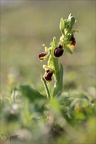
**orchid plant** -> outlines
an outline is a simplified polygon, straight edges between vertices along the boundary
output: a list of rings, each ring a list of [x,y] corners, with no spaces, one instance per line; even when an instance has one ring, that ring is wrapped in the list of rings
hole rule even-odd
[[[48,100],[49,99],[58,96],[62,93],[63,79],[63,68],[62,64],[58,62],[59,57],[61,57],[64,53],[65,52],[72,54],[73,54],[75,45],[76,45],[76,41],[74,37],[74,33],[78,31],[76,30],[74,30],[73,27],[76,21],[75,16],[71,14],[70,13],[67,19],[65,19],[61,18],[59,27],[61,32],[61,35],[58,42],[56,38],[57,37],[53,37],[53,41],[50,43],[50,47],[47,47],[44,43],[43,45],[45,49],[44,51],[39,54],[39,60],[42,61],[47,59],[47,65],[43,65],[43,67],[45,71],[44,76],[43,74],[42,79],[46,92]],[[52,88],[51,83],[50,83],[53,79],[54,76],[54,88]]]

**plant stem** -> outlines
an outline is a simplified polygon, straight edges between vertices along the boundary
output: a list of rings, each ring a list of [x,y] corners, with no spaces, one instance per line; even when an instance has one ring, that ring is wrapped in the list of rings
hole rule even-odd
[[[54,86],[53,96],[58,96],[62,93],[63,81],[63,68],[61,64],[60,63],[60,67],[58,73],[56,75],[56,80]]]
[[[60,95],[62,91],[63,81],[63,68],[61,64],[59,64],[58,59],[59,58],[55,58],[53,55],[54,51],[54,47],[53,47],[48,61],[48,65],[52,65],[53,66],[54,74],[55,83],[54,84],[54,88],[51,95],[53,96],[51,97],[54,97]]]
[[[50,94],[48,86],[45,79],[42,77],[42,79],[45,89],[47,96],[48,99],[50,99]]]

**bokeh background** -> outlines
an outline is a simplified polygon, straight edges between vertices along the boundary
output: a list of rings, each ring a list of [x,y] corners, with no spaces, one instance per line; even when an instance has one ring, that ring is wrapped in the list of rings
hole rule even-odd
[[[17,143],[19,144],[24,143],[31,144],[29,143],[42,144],[48,144],[50,139],[49,135],[46,131],[48,127],[46,129],[46,119],[48,115],[45,109],[45,115],[41,114],[43,112],[40,108],[42,104],[42,99],[35,102],[33,102],[33,97],[28,104],[28,100],[31,94],[32,98],[34,94],[27,89],[28,88],[33,87],[41,93],[45,95],[44,89],[43,85],[41,81],[41,76],[44,72],[42,65],[47,63],[45,62],[47,61],[41,62],[37,59],[40,52],[44,51],[42,44],[49,45],[55,35],[58,40],[61,35],[59,28],[59,23],[61,18],[67,18],[70,13],[74,14],[77,21],[73,29],[77,29],[79,32],[75,33],[76,45],[75,50],[73,56],[65,52],[63,56],[59,60],[62,64],[64,68],[64,77],[63,88],[64,92],[62,93],[61,99],[65,102],[63,115],[61,116],[57,115],[58,113],[58,105],[54,104],[54,102],[50,105],[55,112],[57,117],[56,122],[61,125],[64,123],[64,134],[57,138],[57,134],[54,140],[53,138],[54,143],[60,144],[64,143],[68,144],[72,143],[73,144],[95,144],[96,140],[96,128],[95,130],[96,123],[95,119],[96,107],[95,105],[96,101],[96,4],[95,0],[66,0],[58,1],[60,0],[45,1],[37,0],[39,1],[27,0],[1,0],[0,7],[0,74],[1,89],[0,96],[0,118],[2,122],[0,124],[0,139],[2,133],[11,136],[18,133],[21,138],[21,143],[17,138],[17,141],[11,141],[12,144]],[[74,116],[68,119],[68,122],[71,127],[72,124],[73,131],[64,121],[67,115],[73,103],[72,104],[70,100],[73,98],[80,97],[80,105],[82,103],[82,107],[78,105],[79,102],[76,103],[75,99],[71,100],[75,102],[72,108],[72,110],[74,106],[74,113],[77,112]],[[24,89],[27,94],[22,94],[20,87],[21,85],[25,85]],[[62,131],[57,124],[57,133]],[[3,144],[5,144],[4,139],[0,141]],[[6,141],[6,144],[10,144],[10,141]],[[42,117],[39,122],[38,116]],[[51,134],[53,135],[54,130]],[[75,108],[75,103],[77,107]],[[26,89],[26,85],[28,86]],[[84,108],[84,112],[82,108]]]
[[[1,0],[1,12],[0,31],[1,37],[0,41],[1,61],[1,75],[2,89],[7,83],[8,75],[12,74],[15,78],[18,83],[33,83],[35,87],[39,88],[41,84],[40,78],[44,71],[41,66],[46,63],[46,61],[41,63],[38,59],[38,54],[44,49],[41,44],[45,43],[48,47],[53,37],[56,36],[58,40],[61,35],[59,28],[59,23],[61,18],[67,18],[70,13],[75,15],[77,21],[73,29],[77,29],[79,32],[75,34],[76,42],[76,46],[74,55],[67,54],[65,53],[60,59],[64,67],[64,88],[71,89],[69,88],[92,90],[94,91],[94,87],[96,87],[95,79],[96,65],[96,25],[96,4],[95,0],[75,0],[69,1],[65,0],[61,1],[21,1],[7,1]]]

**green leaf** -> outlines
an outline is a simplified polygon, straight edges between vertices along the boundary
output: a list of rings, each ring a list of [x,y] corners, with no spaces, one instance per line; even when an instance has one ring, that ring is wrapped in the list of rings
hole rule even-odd
[[[60,27],[59,25],[61,33],[64,34],[64,21],[62,17],[60,21]]]
[[[37,112],[41,114],[41,112],[42,114],[45,109],[45,107],[44,107],[47,101],[45,100],[47,100],[46,97],[41,94],[36,90],[30,86],[28,85],[21,85],[20,88],[20,90],[23,96],[24,96],[30,101],[25,101],[32,104],[31,106],[33,107],[31,107],[34,113],[36,112],[37,114]],[[28,106],[29,108],[29,103]]]
[[[73,54],[73,53],[68,46],[64,46],[65,51],[71,54]]]
[[[23,95],[27,98],[28,98],[31,103],[32,100],[32,102],[36,100],[42,99],[46,99],[44,98],[46,97],[41,94],[36,90],[30,86],[28,85],[21,85],[20,88],[20,90],[22,94]]]

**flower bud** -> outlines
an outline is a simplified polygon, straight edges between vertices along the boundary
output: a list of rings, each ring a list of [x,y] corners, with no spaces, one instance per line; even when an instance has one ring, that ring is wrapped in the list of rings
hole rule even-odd
[[[74,15],[70,14],[68,17],[69,23],[69,27],[72,28],[76,20],[75,19]]]

